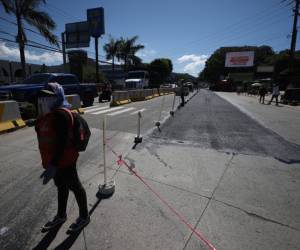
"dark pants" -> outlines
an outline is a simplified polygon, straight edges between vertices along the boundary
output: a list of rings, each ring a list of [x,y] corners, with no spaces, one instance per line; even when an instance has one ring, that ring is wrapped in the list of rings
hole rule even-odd
[[[181,94],[181,106],[184,106],[185,103],[184,96],[185,95]]]
[[[68,202],[69,190],[70,190],[74,193],[77,203],[79,207],[79,217],[85,218],[88,216],[87,199],[86,193],[79,179],[76,167],[75,165],[69,167],[58,170],[56,176],[54,177],[54,181],[58,191],[58,211],[57,215],[61,217],[66,216],[67,200]]]
[[[277,106],[278,104],[278,95],[272,95],[271,100],[268,102],[271,103],[272,102],[275,97],[276,103]]]
[[[262,95],[261,93],[259,101],[260,103],[264,103],[265,99],[265,95]]]

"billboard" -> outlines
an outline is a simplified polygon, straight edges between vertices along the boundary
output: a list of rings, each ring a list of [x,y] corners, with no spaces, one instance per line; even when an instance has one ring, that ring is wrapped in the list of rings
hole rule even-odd
[[[74,48],[89,47],[90,40],[89,27],[89,26],[88,22],[84,21],[83,22],[69,23],[65,25],[66,35],[66,47],[67,49]]]
[[[230,52],[226,53],[225,67],[253,67],[254,63],[254,51],[244,51],[242,52]]]
[[[105,34],[104,17],[104,9],[101,7],[98,8],[90,9],[87,10],[87,18],[89,25],[89,27],[90,35],[94,37],[99,37],[104,34]]]

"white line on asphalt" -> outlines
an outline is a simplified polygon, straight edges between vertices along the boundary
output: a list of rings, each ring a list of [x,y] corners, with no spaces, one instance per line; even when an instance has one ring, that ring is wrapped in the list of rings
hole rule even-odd
[[[113,108],[112,108],[105,110],[100,111],[92,113],[93,114],[95,115],[107,113],[115,110],[123,109],[123,107],[115,107]]]
[[[133,115],[134,115],[138,113],[138,112],[142,112],[141,113],[145,111],[147,109],[141,109],[136,111],[135,111],[130,114]]]
[[[122,110],[112,113],[108,114],[108,116],[113,116],[123,113],[136,109],[132,107],[130,108],[129,108]]]
[[[97,108],[102,106],[99,104],[98,105],[88,106],[90,107],[85,107],[82,109],[87,110]]]
[[[87,110],[85,110],[85,113],[90,113],[102,110],[107,109],[109,109],[109,106],[104,106],[106,107],[100,107]]]

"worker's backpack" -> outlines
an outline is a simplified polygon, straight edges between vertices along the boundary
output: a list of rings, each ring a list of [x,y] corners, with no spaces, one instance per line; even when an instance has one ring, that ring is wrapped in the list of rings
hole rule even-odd
[[[74,125],[73,129],[74,133],[74,142],[76,149],[80,152],[85,151],[88,144],[91,133],[88,125],[86,121],[80,114],[72,112],[74,119]]]
[[[86,121],[80,114],[72,112],[68,109],[64,108],[60,108],[70,114],[72,117],[73,136],[73,140],[75,148],[80,152],[85,151],[87,147],[91,133],[88,125]]]

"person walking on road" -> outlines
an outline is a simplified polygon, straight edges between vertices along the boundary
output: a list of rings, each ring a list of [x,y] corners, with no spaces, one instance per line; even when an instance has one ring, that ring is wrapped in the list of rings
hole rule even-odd
[[[266,85],[261,85],[259,88],[259,97],[260,95],[259,100],[259,102],[263,104],[264,104],[265,98],[266,92],[267,94],[267,90],[265,86]]]
[[[270,100],[268,104],[272,104],[271,103],[275,97],[276,102],[276,106],[280,105],[278,103],[278,97],[280,94],[279,89],[279,85],[277,83],[273,85],[272,94],[271,100]]]
[[[38,119],[35,127],[37,134],[39,144],[39,148],[42,160],[42,164],[45,169],[41,177],[43,177],[43,184],[47,184],[53,177],[57,190],[58,207],[56,216],[45,224],[41,231],[48,231],[63,224],[67,219],[66,211],[69,192],[70,189],[74,194],[79,207],[79,218],[69,228],[68,233],[79,231],[90,222],[90,219],[87,206],[87,198],[85,190],[82,185],[78,176],[76,165],[79,154],[72,140],[74,137],[73,127],[74,123],[74,119],[71,112],[67,110],[70,106],[65,97],[63,88],[57,83],[49,83],[46,90],[42,91],[44,103],[41,116]]]

